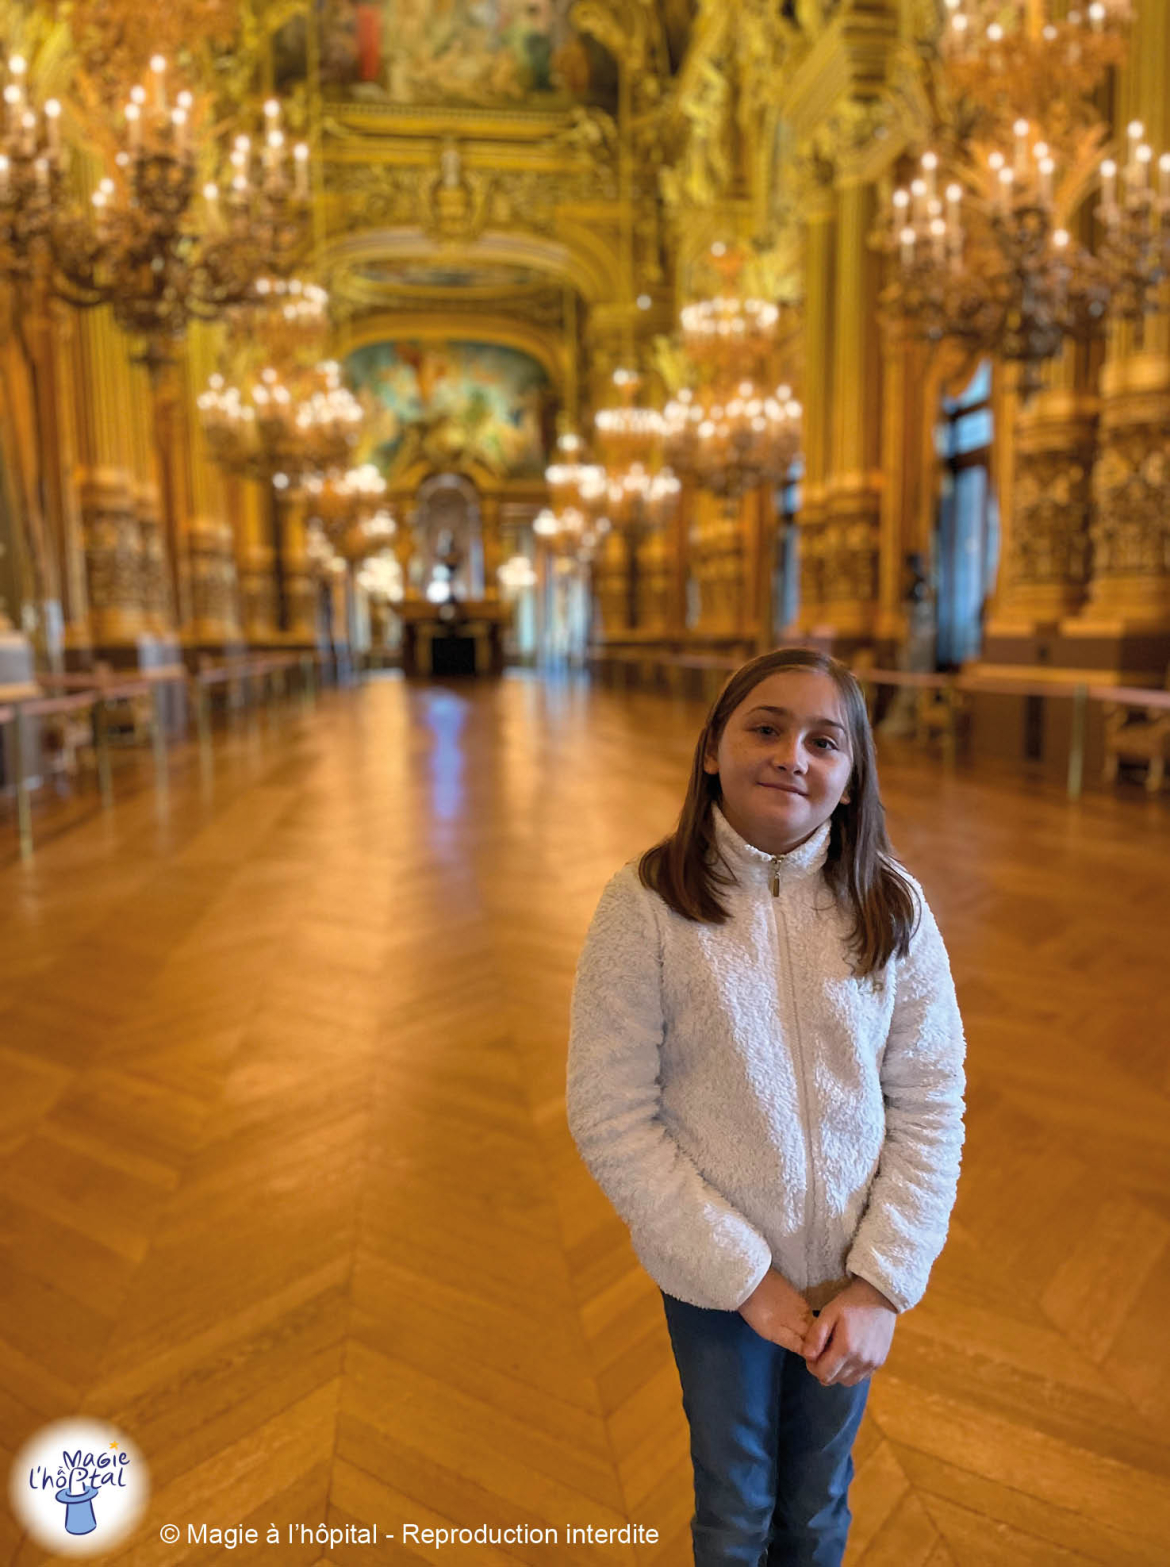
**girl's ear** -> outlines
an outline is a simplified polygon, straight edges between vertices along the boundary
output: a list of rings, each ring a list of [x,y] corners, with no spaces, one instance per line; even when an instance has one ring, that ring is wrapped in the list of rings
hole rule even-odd
[[[704,756],[703,769],[705,773],[713,775],[718,774],[718,767],[717,760],[709,752]]]

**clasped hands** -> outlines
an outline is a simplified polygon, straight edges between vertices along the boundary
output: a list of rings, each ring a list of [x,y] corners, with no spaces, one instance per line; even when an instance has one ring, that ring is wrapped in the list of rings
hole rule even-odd
[[[824,1385],[855,1386],[884,1364],[892,1339],[897,1313],[891,1302],[867,1280],[855,1278],[822,1308],[817,1318],[801,1294],[772,1267],[738,1311],[759,1335],[802,1356],[810,1372]]]

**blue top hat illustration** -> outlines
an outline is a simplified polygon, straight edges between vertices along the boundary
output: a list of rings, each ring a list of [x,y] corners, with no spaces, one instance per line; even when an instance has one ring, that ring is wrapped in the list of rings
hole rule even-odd
[[[88,1485],[84,1491],[75,1493],[64,1487],[55,1493],[56,1499],[64,1504],[66,1509],[65,1526],[66,1532],[72,1535],[85,1535],[97,1528],[92,1503],[98,1492],[97,1488]]]

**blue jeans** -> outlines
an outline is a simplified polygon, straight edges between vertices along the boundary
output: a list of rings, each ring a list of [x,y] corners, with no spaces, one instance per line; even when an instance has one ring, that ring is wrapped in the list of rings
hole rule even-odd
[[[852,1447],[863,1416],[871,1379],[867,1377],[855,1387],[821,1385],[799,1355],[760,1337],[738,1312],[699,1308],[662,1293],[689,1426],[696,1506],[692,1522],[695,1567],[841,1567],[851,1517],[846,1496],[853,1476]]]

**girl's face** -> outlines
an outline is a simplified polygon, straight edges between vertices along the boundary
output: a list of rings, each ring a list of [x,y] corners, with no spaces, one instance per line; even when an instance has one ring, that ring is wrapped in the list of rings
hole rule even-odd
[[[784,854],[809,838],[830,816],[842,798],[847,800],[853,760],[846,715],[834,679],[820,671],[784,670],[763,678],[731,714],[716,749],[705,756],[704,771],[719,776],[724,816],[742,838],[768,854]]]

